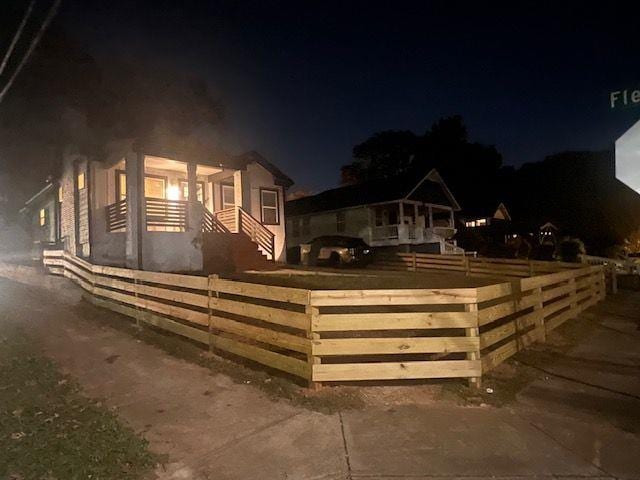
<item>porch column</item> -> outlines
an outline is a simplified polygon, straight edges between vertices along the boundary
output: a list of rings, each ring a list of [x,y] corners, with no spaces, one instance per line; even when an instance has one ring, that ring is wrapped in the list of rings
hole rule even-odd
[[[143,256],[142,251],[143,241],[143,237],[146,230],[144,191],[144,154],[140,153],[133,153],[126,156],[125,162],[126,176],[126,189],[127,193],[126,198],[127,211],[126,250],[126,264],[127,268],[138,269],[143,269]]]
[[[455,228],[454,212],[452,208],[450,211],[450,226],[451,228]]]
[[[187,162],[187,172],[188,194],[188,200],[191,204],[197,202],[197,174],[196,176],[197,168],[197,164],[193,162]]]
[[[428,208],[428,224],[429,228],[433,228],[433,210],[431,205],[429,205]]]
[[[251,203],[251,190],[248,172],[244,170],[236,170],[234,173],[234,199],[235,205],[241,207],[249,213],[255,216],[254,212],[252,212]]]
[[[399,224],[404,224],[404,207],[403,202],[399,202],[399,215],[400,219]]]

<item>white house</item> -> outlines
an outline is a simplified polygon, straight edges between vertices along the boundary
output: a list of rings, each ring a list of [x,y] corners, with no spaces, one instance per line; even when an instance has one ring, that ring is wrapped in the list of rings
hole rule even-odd
[[[401,247],[407,250],[440,253],[459,253],[460,249],[450,239],[455,233],[454,212],[459,211],[460,207],[438,172],[433,169],[425,175],[404,174],[388,178],[332,189],[319,194],[290,201],[286,203],[287,219],[287,247],[292,248],[323,235],[341,235],[361,238],[372,247]]]
[[[284,199],[292,180],[258,153],[251,152],[238,156],[218,155],[190,146],[168,147],[156,143],[127,140],[111,143],[100,158],[69,152],[65,153],[60,177],[55,187],[57,204],[51,211],[60,212],[55,217],[51,215],[39,225],[49,232],[57,231],[56,238],[66,250],[95,264],[124,267],[155,271],[190,272],[217,272],[266,267],[271,263],[286,261]],[[51,187],[47,187],[41,194],[50,193]],[[59,222],[57,226],[48,226],[51,221]],[[37,198],[29,202],[38,205]]]

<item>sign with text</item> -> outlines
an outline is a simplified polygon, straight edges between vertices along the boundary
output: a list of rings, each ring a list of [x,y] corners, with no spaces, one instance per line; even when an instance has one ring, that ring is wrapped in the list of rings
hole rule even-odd
[[[618,90],[610,92],[609,97],[610,108],[613,109],[626,108],[636,106],[640,106],[640,88],[636,88],[634,89],[630,89]]]

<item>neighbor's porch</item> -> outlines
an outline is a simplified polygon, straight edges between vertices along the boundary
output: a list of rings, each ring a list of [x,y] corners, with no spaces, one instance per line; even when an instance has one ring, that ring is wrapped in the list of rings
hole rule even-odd
[[[444,253],[447,244],[446,240],[452,237],[456,233],[453,208],[413,201],[395,201],[376,205],[369,207],[369,239],[368,243],[372,246],[389,246],[434,243],[440,243]]]

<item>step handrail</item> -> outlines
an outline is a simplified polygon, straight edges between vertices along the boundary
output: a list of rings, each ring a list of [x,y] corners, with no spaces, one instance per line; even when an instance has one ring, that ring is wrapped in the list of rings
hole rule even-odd
[[[241,207],[237,207],[238,221],[238,230],[246,235],[263,250],[273,261],[275,252],[274,242],[275,234],[249,213]]]

